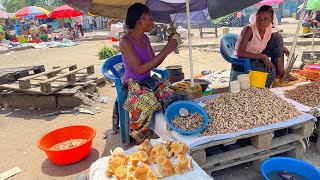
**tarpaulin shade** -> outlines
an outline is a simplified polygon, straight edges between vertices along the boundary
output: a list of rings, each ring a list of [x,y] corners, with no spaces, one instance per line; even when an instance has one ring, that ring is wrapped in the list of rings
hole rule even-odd
[[[170,20],[170,14],[182,13],[186,12],[186,5],[185,0],[170,0],[172,1],[164,0],[127,0],[123,1],[115,0],[63,0],[69,5],[77,9],[86,14],[90,13],[90,14],[103,16],[117,18],[121,19],[125,19],[126,17],[128,7],[137,2],[144,4],[149,8],[152,13],[154,17],[155,21],[160,22],[168,23]],[[207,0],[192,0],[190,3],[190,11],[197,11],[202,10],[207,8]]]
[[[207,19],[209,15],[208,13],[208,9],[204,9],[206,10],[195,11],[190,13],[190,24],[194,25],[205,24],[208,22],[208,19]],[[177,13],[179,14],[174,14],[170,15],[172,20],[174,23],[187,24],[187,20],[186,13]]]
[[[261,1],[262,0],[208,0],[208,11],[211,18],[212,19],[216,19],[223,16],[227,15],[234,12],[239,11],[243,9]]]
[[[49,11],[41,7],[33,6],[28,6],[26,7],[25,7],[19,10],[15,13],[15,17],[32,18],[48,18],[50,13]]]
[[[159,22],[168,23],[170,20],[170,14],[183,13],[185,12],[186,2],[185,0],[120,0],[62,0],[72,7],[86,14],[90,13],[95,15],[125,19],[128,7],[137,2],[145,4],[149,7],[154,17],[155,21]],[[209,14],[212,20],[218,18],[240,10],[247,7],[257,3],[262,0],[190,0],[190,12],[202,10],[208,8]]]
[[[52,18],[65,18],[81,16],[84,14],[75,9],[67,5],[62,5],[64,6],[60,6],[56,8],[51,12],[49,16]]]

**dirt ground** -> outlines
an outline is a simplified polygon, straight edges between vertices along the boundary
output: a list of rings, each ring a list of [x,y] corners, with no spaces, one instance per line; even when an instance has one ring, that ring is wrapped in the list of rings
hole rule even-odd
[[[65,114],[47,117],[40,116],[56,110],[32,109],[22,109],[12,108],[0,110],[0,151],[1,155],[0,168],[0,173],[4,172],[15,167],[19,167],[23,171],[9,179],[22,179],[27,180],[42,179],[74,179],[77,174],[88,172],[88,169],[93,162],[100,158],[110,154],[109,150],[121,145],[121,137],[119,135],[111,135],[112,121],[112,109],[113,101],[103,104],[98,102],[93,105],[93,108],[99,107],[102,111],[94,115],[78,114]],[[94,64],[96,72],[100,73],[100,68],[102,61],[98,60],[97,51],[104,46],[112,46],[110,40],[101,40],[99,41],[86,41],[82,42],[77,46],[65,48],[37,49],[30,49],[22,51],[12,52],[8,55],[0,54],[0,68],[4,68],[35,65],[44,65],[47,70],[55,66],[62,66],[74,64],[78,64],[78,67]],[[80,162],[71,165],[59,166],[55,165],[48,160],[44,152],[37,147],[37,142],[43,134],[57,128],[77,124],[84,124],[93,127],[97,133],[93,143],[93,148],[90,155]],[[196,75],[205,69],[214,71],[230,69],[230,64],[226,62],[218,52],[214,52],[214,47],[205,50],[202,48],[194,48],[193,52],[194,62],[194,71]],[[214,176],[218,179],[231,179],[235,176],[239,179],[257,179],[261,178],[258,174],[253,172],[247,165],[240,166],[217,172]],[[170,54],[161,67],[178,64],[183,66],[183,70],[186,78],[190,76],[189,69],[188,48],[181,48],[179,54]],[[107,84],[99,90],[100,96],[108,96],[114,100],[116,97],[115,88],[111,84]],[[319,167],[320,157],[313,150],[313,143],[311,143],[311,149],[307,151],[305,159]],[[202,40],[198,36],[198,30],[193,30],[194,34],[193,43],[211,41],[218,45],[219,39],[211,35],[206,35]],[[230,32],[240,32],[241,28],[232,28]],[[311,47],[299,47],[297,49],[307,49]],[[106,139],[102,138],[106,130]],[[291,27],[290,33],[294,32]],[[291,23],[288,27],[294,26]]]

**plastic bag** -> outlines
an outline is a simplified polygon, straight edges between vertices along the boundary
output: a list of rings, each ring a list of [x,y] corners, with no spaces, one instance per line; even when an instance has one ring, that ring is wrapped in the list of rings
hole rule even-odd
[[[117,33],[122,32],[124,31],[123,27],[123,23],[115,23],[117,24],[112,24],[110,30],[110,37],[114,37]]]
[[[176,32],[180,34],[180,38],[183,39],[187,39],[188,37],[188,30],[180,26],[179,25],[176,31],[178,31]]]

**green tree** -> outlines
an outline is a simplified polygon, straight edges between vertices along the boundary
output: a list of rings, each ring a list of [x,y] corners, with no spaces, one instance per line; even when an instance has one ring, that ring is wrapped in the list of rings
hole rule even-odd
[[[15,0],[2,0],[2,4],[5,10],[8,12],[14,13],[20,9],[25,6],[27,6],[27,1]]]
[[[62,0],[0,0],[1,3],[4,8],[7,12],[11,12],[14,13],[18,11],[20,9],[26,6],[37,6],[46,8],[47,7],[54,7],[59,6],[65,4]]]

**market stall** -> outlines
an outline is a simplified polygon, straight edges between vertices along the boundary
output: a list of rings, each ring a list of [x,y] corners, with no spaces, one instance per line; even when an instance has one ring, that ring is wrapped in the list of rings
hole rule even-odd
[[[300,111],[314,115],[315,117],[319,117],[320,115],[320,96],[318,93],[320,92],[319,87],[319,83],[320,81],[318,80],[319,81],[301,83],[294,86],[284,87],[273,88],[271,89],[270,90],[288,102],[293,105]]]
[[[33,19],[32,23],[28,21],[25,23],[16,24],[15,26],[17,37],[18,35],[18,41],[21,43],[26,43],[30,42],[32,43],[34,42],[39,43],[41,38],[42,39],[46,39],[48,35],[44,34],[38,34],[39,29],[35,25],[34,19],[37,18],[49,18],[49,16],[50,12],[47,10],[41,7],[33,6],[28,6],[22,8],[15,13],[14,17],[16,18],[20,18]]]
[[[271,89],[271,91],[278,95],[280,97],[296,107],[300,111],[311,114],[316,117],[320,118],[320,80],[316,80],[316,81],[298,84],[295,86],[276,88]],[[316,148],[319,153],[320,151],[320,129],[319,122],[318,120],[316,128],[314,130],[314,134],[315,132],[318,136],[317,137]]]
[[[253,161],[254,167],[258,170],[261,162],[264,158],[278,153],[287,152],[290,156],[301,158],[303,153],[301,150],[301,140],[311,135],[313,131],[315,117],[309,114],[301,113],[291,105],[268,90],[257,90],[259,94],[252,89],[241,92],[236,95],[231,93],[227,93],[200,98],[195,100],[197,102],[202,102],[209,116],[209,124],[203,132],[191,135],[183,135],[175,131],[168,129],[165,116],[160,112],[155,115],[155,121],[151,128],[162,138],[169,138],[181,141],[187,144],[189,151],[195,161],[208,173],[247,162]],[[278,137],[274,136],[279,131],[286,131],[287,128],[296,129],[292,132]],[[251,138],[248,144],[243,144],[239,147],[238,141],[245,141],[246,138]],[[221,146],[227,149],[229,145],[234,147],[230,150],[220,150]],[[218,149],[218,152],[209,153],[211,148]],[[267,109],[268,113],[262,112],[261,109]],[[255,100],[249,94],[254,94]]]

